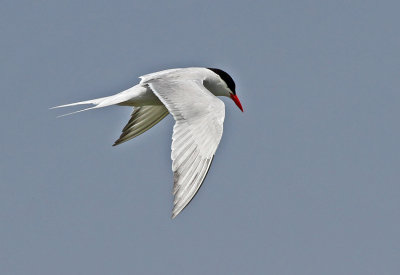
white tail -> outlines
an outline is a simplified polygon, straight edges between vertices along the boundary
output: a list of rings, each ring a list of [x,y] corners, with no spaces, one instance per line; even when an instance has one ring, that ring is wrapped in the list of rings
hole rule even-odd
[[[57,117],[62,117],[70,115],[89,110],[97,108],[104,107],[111,105],[116,104],[114,100],[111,100],[112,97],[114,97],[114,96],[110,96],[108,97],[98,98],[96,99],[84,101],[68,104],[57,106],[51,108],[49,109],[54,109],[59,108],[68,107],[80,105],[86,105],[90,104],[97,105],[92,107],[91,107],[76,111],[62,115],[61,115]]]
[[[86,105],[90,104],[95,105],[95,106],[69,113],[59,116],[57,117],[61,117],[81,112],[93,109],[119,104],[131,99],[136,89],[137,91],[138,86],[134,86],[134,87],[114,95],[95,99],[68,104],[57,106],[50,108],[51,109],[59,108],[68,107],[79,105]]]

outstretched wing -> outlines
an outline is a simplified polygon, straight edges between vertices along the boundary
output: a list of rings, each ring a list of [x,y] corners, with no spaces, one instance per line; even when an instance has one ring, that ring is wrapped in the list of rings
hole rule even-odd
[[[193,80],[182,80],[176,79],[169,80],[153,78],[142,82],[150,87],[173,116],[176,122],[174,128],[172,139],[172,169],[174,173],[174,186],[173,190],[174,198],[174,206],[172,215],[172,219],[180,213],[196,194],[204,180],[211,164],[213,158],[222,136],[225,113],[225,107],[223,102],[206,89],[201,81]]]
[[[123,128],[122,133],[118,140],[112,145],[115,146],[127,141],[143,133],[148,130],[164,118],[169,113],[167,109],[164,105],[150,105],[148,106],[135,107],[130,119],[125,127]]]

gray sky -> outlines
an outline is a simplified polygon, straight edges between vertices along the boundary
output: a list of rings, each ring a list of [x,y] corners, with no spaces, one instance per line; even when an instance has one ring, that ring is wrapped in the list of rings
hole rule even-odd
[[[400,56],[399,1],[126,1],[14,1],[2,0],[0,12],[1,51],[0,56],[1,109],[0,200],[0,274],[380,274],[398,274],[400,269],[400,145]],[[52,106],[114,94],[136,84],[138,76],[163,69],[187,66],[218,67],[229,72],[236,81],[238,95],[245,109],[242,114],[229,98],[226,102],[225,132],[208,176],[198,195],[174,221],[170,219],[172,204],[172,180],[170,149],[173,121],[170,117],[143,135],[118,147],[111,146],[129,117],[131,109],[127,107],[111,107],[57,119],[65,110],[47,110]]]

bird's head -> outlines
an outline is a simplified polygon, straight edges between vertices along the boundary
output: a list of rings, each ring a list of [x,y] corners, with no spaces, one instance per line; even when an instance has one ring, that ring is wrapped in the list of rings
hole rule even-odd
[[[235,103],[242,112],[243,112],[243,108],[239,99],[236,94],[236,86],[234,81],[230,75],[224,71],[220,69],[212,68],[207,68],[212,71],[220,77],[228,93],[228,95]]]

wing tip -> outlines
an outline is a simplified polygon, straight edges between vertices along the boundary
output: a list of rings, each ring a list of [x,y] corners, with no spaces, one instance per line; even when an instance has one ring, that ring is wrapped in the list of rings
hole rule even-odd
[[[180,213],[183,209],[182,209],[178,211],[174,208],[171,215],[171,219],[175,219]]]

